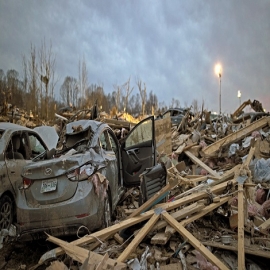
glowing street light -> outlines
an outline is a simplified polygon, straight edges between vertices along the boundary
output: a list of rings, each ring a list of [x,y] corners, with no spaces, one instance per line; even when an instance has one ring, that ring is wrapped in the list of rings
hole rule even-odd
[[[215,72],[216,74],[219,78],[219,87],[220,85],[219,90],[219,113],[221,116],[221,80],[222,68],[220,64],[217,64],[215,67]]]
[[[241,106],[241,92],[242,91],[238,90],[238,96],[240,104]]]

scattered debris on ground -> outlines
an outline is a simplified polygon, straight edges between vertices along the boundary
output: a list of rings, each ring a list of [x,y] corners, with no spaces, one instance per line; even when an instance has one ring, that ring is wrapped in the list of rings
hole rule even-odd
[[[270,117],[266,113],[255,119],[251,114],[235,120],[240,115],[239,110],[234,115],[234,121],[227,117],[220,116],[213,120],[209,120],[209,112],[205,111],[190,119],[188,110],[178,126],[171,126],[170,121],[164,119],[163,124],[171,127],[171,133],[165,134],[159,131],[159,120],[156,120],[156,141],[158,152],[158,167],[141,175],[141,188],[128,189],[117,206],[113,225],[70,242],[48,235],[46,239],[57,247],[43,254],[37,263],[29,269],[39,269],[45,265],[47,270],[66,269],[80,270],[93,269],[171,269],[267,269],[270,255]],[[125,136],[137,121],[103,118],[99,120],[106,121],[120,136]],[[243,104],[257,106],[256,102]]]

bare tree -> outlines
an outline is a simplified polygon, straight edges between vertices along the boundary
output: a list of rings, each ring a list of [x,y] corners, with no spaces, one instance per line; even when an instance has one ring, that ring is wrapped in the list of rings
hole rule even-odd
[[[28,60],[27,60],[25,56],[23,56],[24,79],[26,93],[25,98],[27,98],[26,107],[27,110],[31,110],[36,117],[38,114],[38,95],[39,91],[38,82],[38,67],[36,55],[36,51],[35,47],[31,43],[30,56]]]
[[[117,85],[114,85],[115,92],[114,90],[115,97],[114,95],[115,101],[115,105],[117,112],[119,111],[120,107],[120,102],[122,91],[122,87]]]
[[[199,111],[199,107],[198,100],[194,99],[192,103],[193,111],[195,114]]]
[[[126,83],[124,83],[123,87],[125,90],[124,106],[124,110],[127,111],[128,105],[129,97],[131,94],[134,88],[135,87],[130,88],[130,77]]]
[[[137,78],[136,83],[138,87],[141,99],[142,105],[142,114],[144,117],[145,113],[145,108],[147,96],[146,90],[146,86],[144,82],[144,87],[142,87],[142,82],[141,80]]]
[[[78,83],[76,79],[72,77],[68,76],[67,76],[64,81],[60,89],[60,95],[63,102],[68,106],[78,106]]]
[[[52,51],[52,46],[51,42],[50,45],[48,49],[47,49],[45,40],[43,40],[40,51],[39,50],[40,70],[40,75],[41,85],[40,90],[41,88],[40,95],[40,107],[41,115],[44,115],[46,120],[48,120],[49,116],[49,110],[51,113],[50,106],[53,110],[54,106],[51,107],[52,104],[49,104],[49,100],[54,97],[54,90],[56,83],[54,76],[55,62],[55,57]]]
[[[80,60],[79,61],[79,89],[81,101],[80,104],[81,107],[85,106],[86,98],[86,93],[88,86],[88,80],[87,69],[84,57],[83,58],[82,64]]]

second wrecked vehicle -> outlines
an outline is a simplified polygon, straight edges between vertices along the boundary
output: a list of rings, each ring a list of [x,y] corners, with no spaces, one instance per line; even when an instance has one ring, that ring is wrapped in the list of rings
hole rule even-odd
[[[23,182],[17,197],[17,233],[22,240],[29,240],[29,235],[33,238],[44,237],[44,231],[53,235],[67,235],[92,231],[110,225],[112,213],[126,187],[136,186],[140,184],[139,176],[145,169],[154,166],[156,162],[154,132],[154,117],[148,117],[134,127],[120,145],[112,129],[105,123],[92,120],[81,120],[70,123],[66,126],[65,145],[61,151],[45,152],[35,158],[34,163],[24,167],[22,172]]]

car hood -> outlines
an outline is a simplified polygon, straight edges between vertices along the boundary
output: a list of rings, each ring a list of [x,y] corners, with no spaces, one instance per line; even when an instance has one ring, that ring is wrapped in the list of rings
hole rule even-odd
[[[56,147],[59,137],[57,133],[55,128],[50,126],[40,126],[33,129],[40,135],[40,136],[47,146],[50,151],[52,148],[56,148]]]
[[[32,180],[39,179],[47,179],[56,177],[65,174],[78,168],[86,164],[87,164],[88,172],[87,174],[90,175],[94,173],[101,168],[106,167],[106,162],[103,157],[92,148],[84,153],[71,154],[71,151],[59,157],[48,160],[38,161],[24,167],[22,171],[22,176]],[[73,153],[76,150],[72,149]]]

